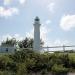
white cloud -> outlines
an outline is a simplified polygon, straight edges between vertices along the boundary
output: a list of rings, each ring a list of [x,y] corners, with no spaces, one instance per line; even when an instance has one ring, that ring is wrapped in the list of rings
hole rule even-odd
[[[51,20],[48,20],[45,22],[47,25],[51,23]]]
[[[45,42],[47,41],[47,34],[48,34],[50,30],[47,26],[43,24],[41,27],[40,32],[41,39]]]
[[[56,1],[54,0],[35,0],[37,1],[34,0],[36,4],[37,4],[41,7],[43,7],[47,9],[52,13],[54,12],[55,6]]]
[[[12,37],[8,34],[6,35],[0,36],[0,45],[2,41],[6,41],[7,38],[11,39]]]
[[[57,46],[69,45],[71,43],[67,40],[63,40],[57,39],[54,41],[54,45]]]
[[[6,17],[7,18],[8,17],[16,14],[16,16],[19,12],[20,11],[16,8],[15,7],[11,8],[7,8],[0,6],[0,17]]]
[[[26,37],[33,38],[34,38],[33,34],[34,36],[34,30],[33,28],[30,32],[26,32]]]
[[[12,0],[4,0],[4,5],[10,5],[12,2]]]
[[[60,26],[63,30],[68,31],[72,29],[73,28],[75,28],[75,15],[65,15],[61,18],[60,22]]]
[[[20,41],[24,39],[26,37],[24,37],[19,34],[17,34],[13,35],[14,39],[15,37],[17,41]]]
[[[55,46],[59,46],[68,45],[72,45],[70,41],[66,40],[56,39],[53,41],[49,39],[47,39],[47,42],[45,46],[50,46],[48,47]]]
[[[18,34],[10,35],[11,34],[8,34],[0,36],[0,45],[2,41],[6,41],[8,37],[9,40],[10,39],[14,38],[18,41],[20,41],[24,39],[25,37]]]
[[[54,2],[50,2],[50,3],[47,7],[50,12],[54,12],[55,3]]]
[[[48,4],[51,0],[35,0],[37,1],[33,0],[38,4],[40,5],[44,5]]]
[[[22,5],[26,5],[25,4],[27,0],[4,0],[3,4],[6,6],[8,6],[14,3],[14,2],[18,3]]]
[[[25,4],[27,0],[19,0],[19,3],[23,5]]]

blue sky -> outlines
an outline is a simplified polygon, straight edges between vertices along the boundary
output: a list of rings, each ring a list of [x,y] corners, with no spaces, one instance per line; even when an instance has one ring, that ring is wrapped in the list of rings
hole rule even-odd
[[[41,25],[41,37],[45,42],[45,46],[61,45],[65,44],[63,45],[75,45],[75,0],[0,0],[0,43],[3,39],[4,41],[7,37],[11,38],[14,37],[18,40],[22,40],[23,39],[27,36],[28,37],[33,37],[33,27],[34,19],[37,15],[40,19]]]

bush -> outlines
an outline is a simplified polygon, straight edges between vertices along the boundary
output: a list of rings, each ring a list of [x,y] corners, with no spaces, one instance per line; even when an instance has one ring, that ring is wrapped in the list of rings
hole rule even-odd
[[[47,75],[48,74],[47,69],[43,69],[41,72],[41,75]]]
[[[17,64],[17,71],[16,75],[23,75],[27,74],[27,71],[25,63],[21,63]]]
[[[12,72],[6,71],[0,71],[0,75],[14,75]]]
[[[66,53],[68,54],[64,53],[51,53],[53,54],[49,53],[41,53],[43,54],[35,52],[31,50],[23,49],[22,51],[20,50],[21,51],[16,51],[15,54],[8,55],[4,55],[0,56],[0,75],[7,75],[5,74],[10,75],[25,75],[33,73],[37,73],[35,72],[40,73],[41,71],[41,75],[47,75],[47,73],[52,72],[54,75],[58,74],[56,75],[60,75],[64,74],[63,75],[67,73],[69,70],[70,72],[73,71],[75,72],[75,53]],[[14,73],[16,74],[13,74]]]
[[[68,69],[66,68],[61,64],[60,65],[54,64],[51,70],[53,71],[51,72],[60,73],[64,73],[68,72]]]

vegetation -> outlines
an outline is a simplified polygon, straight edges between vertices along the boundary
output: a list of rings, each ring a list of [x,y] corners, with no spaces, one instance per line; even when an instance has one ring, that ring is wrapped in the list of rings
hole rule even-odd
[[[32,48],[33,46],[33,41],[35,41],[31,38],[27,38],[27,37],[23,40],[18,42],[19,47],[22,48]],[[44,44],[44,43],[41,39],[41,46],[45,45]]]
[[[47,75],[48,72],[50,72],[54,74],[63,73],[71,72],[75,72],[75,53],[46,53],[48,52],[43,53],[39,54],[41,53],[37,53],[31,50],[26,50],[24,49],[20,51],[16,51],[15,54],[7,55],[1,55],[0,58],[0,75],[26,75],[30,74],[31,75],[31,73],[38,73],[38,72],[42,74],[40,75],[45,75],[45,74]]]
[[[9,39],[7,37],[7,40],[2,42],[1,45],[2,46],[14,46],[17,42],[15,38]]]
[[[32,48],[33,46],[33,39],[31,38],[26,37],[24,40],[20,41],[18,39],[18,42],[15,38],[9,39],[7,37],[7,40],[2,42],[1,45],[2,46],[13,46],[17,44],[19,44],[17,45],[21,48]],[[44,44],[44,43],[41,39],[41,46],[45,45]]]
[[[17,51],[16,50],[14,54],[4,54],[2,55],[1,53],[0,58],[0,75],[31,75],[33,73],[40,73],[42,75],[47,75],[47,73],[52,73],[54,75],[63,75],[67,73],[68,72],[75,72],[75,53],[72,51],[62,52],[48,53],[50,52],[39,53],[38,51],[38,53],[32,50],[26,49],[24,48],[28,48],[33,46],[33,39],[24,38],[26,39],[19,42],[18,41],[19,45],[19,48],[20,46],[21,50]],[[7,39],[7,41],[2,43],[2,45],[5,44],[13,45],[17,43],[18,42],[14,39],[10,40]],[[41,45],[43,45],[43,42],[41,42]]]

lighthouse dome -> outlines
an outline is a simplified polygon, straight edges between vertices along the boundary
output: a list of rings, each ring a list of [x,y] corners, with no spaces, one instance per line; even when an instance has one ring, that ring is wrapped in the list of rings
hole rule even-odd
[[[39,21],[40,20],[38,16],[36,16],[35,21]]]

